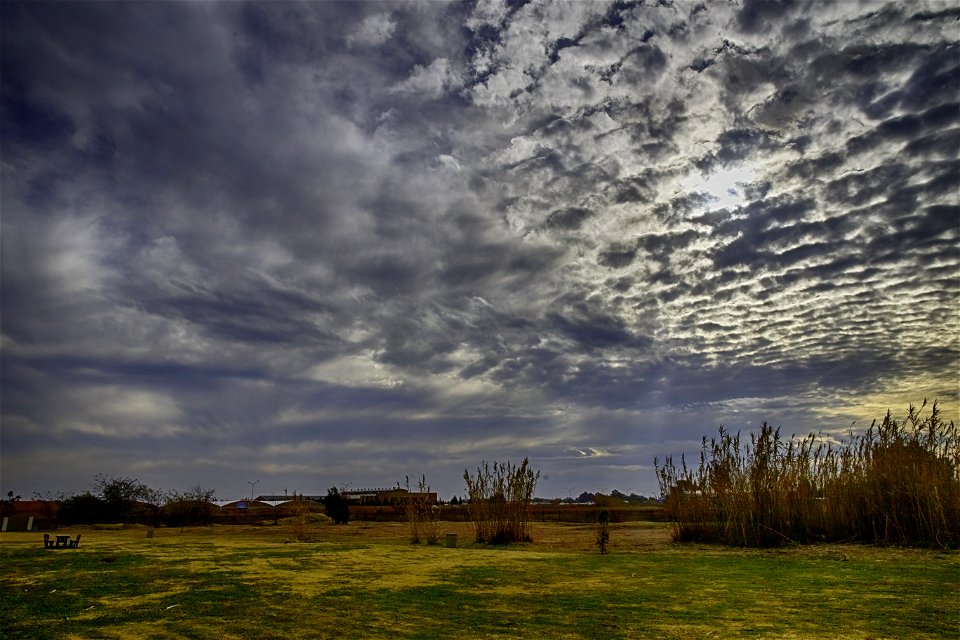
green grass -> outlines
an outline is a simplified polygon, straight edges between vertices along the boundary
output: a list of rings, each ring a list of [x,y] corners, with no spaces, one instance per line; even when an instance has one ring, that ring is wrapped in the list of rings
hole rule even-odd
[[[469,525],[450,525],[460,533],[460,548],[409,544],[406,525],[353,523],[348,527],[321,526],[310,532],[313,543],[289,543],[293,536],[283,527],[217,527],[193,530],[161,529],[149,540],[141,530],[83,532],[83,544],[77,550],[44,550],[38,534],[4,534],[0,540],[0,627],[5,638],[508,638],[960,638],[960,553],[846,545],[770,550],[674,545],[664,524],[634,523],[611,526],[610,554],[600,555],[592,546],[590,526],[536,525],[533,544],[498,549],[462,542],[471,539]]]

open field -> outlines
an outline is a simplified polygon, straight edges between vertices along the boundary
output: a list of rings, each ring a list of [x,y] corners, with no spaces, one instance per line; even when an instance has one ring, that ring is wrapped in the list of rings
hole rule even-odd
[[[70,534],[82,533],[81,546],[74,550],[44,550],[40,533],[3,533],[0,539],[0,635],[7,638],[705,638],[960,638],[960,553],[847,545],[758,550],[672,544],[665,524],[638,521],[611,525],[610,554],[598,554],[590,525],[534,524],[534,543],[501,548],[474,545],[468,523],[442,523],[443,531],[458,532],[458,548],[409,544],[405,524],[357,522],[344,527],[316,523],[308,532],[311,542],[295,543],[289,526],[219,526],[189,529],[159,529],[148,539],[144,528],[71,528]]]

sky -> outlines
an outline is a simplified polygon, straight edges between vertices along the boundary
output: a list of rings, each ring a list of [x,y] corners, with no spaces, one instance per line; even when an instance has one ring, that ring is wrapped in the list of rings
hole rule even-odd
[[[536,495],[563,498],[588,491],[659,494],[653,459],[695,454],[719,426],[746,433],[766,421],[788,434],[840,437],[928,398],[957,420],[960,377],[960,10],[955,2],[811,2],[802,0],[554,2],[2,2],[2,208],[0,212],[0,488],[23,495],[83,492],[99,474],[135,478],[156,489],[214,488],[223,500],[258,493],[394,486],[421,476],[444,498],[465,494],[464,471],[485,462],[528,460],[541,473]]]

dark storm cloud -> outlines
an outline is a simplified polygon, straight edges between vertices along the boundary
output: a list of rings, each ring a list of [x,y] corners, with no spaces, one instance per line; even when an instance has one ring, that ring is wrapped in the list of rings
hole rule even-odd
[[[631,487],[663,442],[695,443],[719,421],[747,429],[768,410],[807,426],[839,414],[844,428],[857,403],[951,389],[941,373],[955,370],[960,161],[960,54],[953,7],[944,4],[749,2],[740,5],[636,2],[320,3],[3,3],[2,105],[4,482],[68,489],[104,470],[171,485],[185,477],[236,492],[252,474],[310,491],[338,482],[391,484],[403,475],[436,469],[445,493],[457,493],[463,468],[483,459],[528,455],[554,466],[555,484]],[[45,479],[35,469],[61,469]]]
[[[737,20],[741,29],[748,33],[752,33],[774,24],[780,23],[793,10],[805,5],[808,9],[811,3],[805,3],[794,0],[745,0],[737,16]]]
[[[572,230],[579,229],[585,220],[594,214],[589,209],[581,208],[566,208],[553,211],[547,218],[546,223],[546,227]]]
[[[636,255],[636,248],[619,244],[615,244],[600,253],[598,259],[599,263],[605,266],[613,268],[617,268],[629,266],[633,261]]]

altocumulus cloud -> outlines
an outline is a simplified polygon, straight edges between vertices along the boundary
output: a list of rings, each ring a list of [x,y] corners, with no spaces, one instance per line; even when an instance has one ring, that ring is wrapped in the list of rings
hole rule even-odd
[[[747,430],[764,418],[793,431],[838,430],[928,396],[957,409],[960,138],[960,15],[950,2],[738,3],[551,2],[386,3],[2,3],[2,448],[5,490],[83,490],[97,472],[131,475],[167,489],[201,482],[230,497],[260,478],[262,490],[321,490],[336,483],[391,484],[408,474],[425,473],[444,495],[462,493],[461,471],[484,460],[529,457],[543,472],[542,495],[612,487],[655,494],[652,456],[688,451],[719,424]]]

